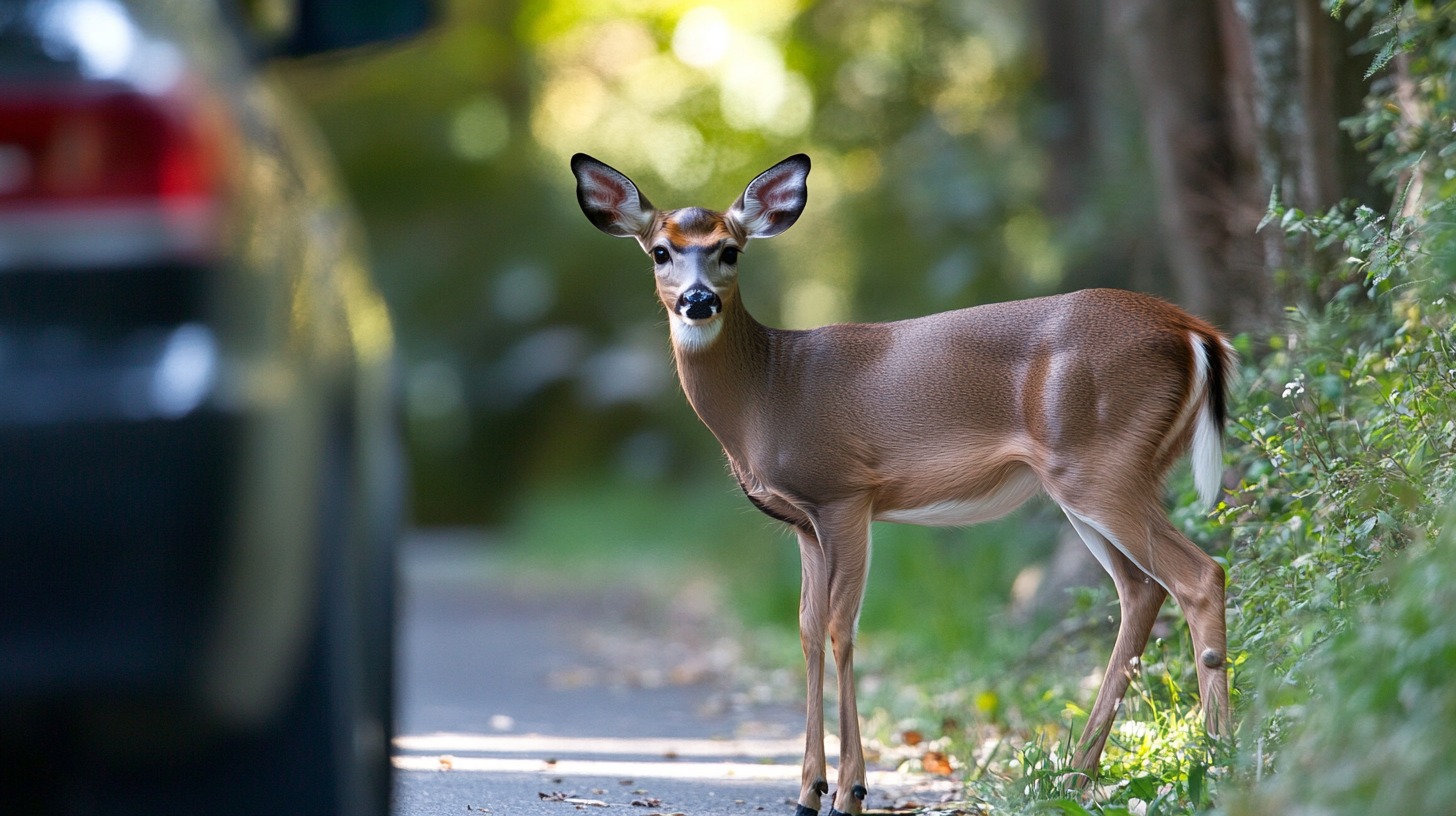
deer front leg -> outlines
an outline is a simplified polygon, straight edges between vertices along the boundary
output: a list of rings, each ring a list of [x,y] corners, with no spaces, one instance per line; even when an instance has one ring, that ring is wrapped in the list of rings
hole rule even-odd
[[[859,727],[853,667],[854,640],[869,567],[870,549],[868,508],[851,507],[821,516],[819,530],[829,562],[829,602],[827,626],[836,664],[841,748],[836,795],[830,816],[861,813],[867,793],[865,763]]]
[[[827,558],[816,535],[800,530],[798,534],[802,574],[800,609],[800,628],[807,678],[806,746],[802,767],[801,787],[795,816],[818,816],[822,795],[827,793],[823,711],[824,665],[824,648],[826,633],[826,613],[829,603]]]

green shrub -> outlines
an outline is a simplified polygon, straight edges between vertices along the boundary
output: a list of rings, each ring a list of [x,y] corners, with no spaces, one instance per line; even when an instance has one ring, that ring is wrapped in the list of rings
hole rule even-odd
[[[1221,515],[1235,531],[1231,576],[1231,642],[1248,656],[1236,786],[1229,813],[1450,812],[1456,792],[1443,767],[1456,744],[1454,695],[1443,680],[1456,664],[1456,617],[1452,616],[1453,538],[1441,535],[1456,488],[1456,301],[1456,204],[1456,136],[1450,128],[1456,76],[1456,32],[1449,3],[1395,3],[1373,0],[1344,6],[1353,22],[1376,20],[1368,46],[1377,69],[1404,58],[1401,72],[1376,80],[1363,113],[1346,123],[1395,198],[1389,214],[1350,202],[1313,216],[1273,201],[1267,222],[1342,258],[1348,283],[1329,302],[1292,309],[1287,333],[1269,339],[1269,352],[1250,373],[1250,394],[1234,415],[1244,477],[1239,499]]]
[[[1456,742],[1456,687],[1450,680],[1456,669],[1456,537],[1448,533],[1432,545],[1423,545],[1390,565],[1390,592],[1384,602],[1367,606],[1309,662],[1308,670],[1321,692],[1307,701],[1280,749],[1279,773],[1248,793],[1236,796],[1226,809],[1231,816],[1250,814],[1290,814],[1449,813],[1456,804],[1456,778],[1449,769]]]

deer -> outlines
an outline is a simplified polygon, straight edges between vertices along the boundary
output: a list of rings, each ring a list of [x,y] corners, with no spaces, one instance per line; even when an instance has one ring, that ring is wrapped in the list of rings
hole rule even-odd
[[[806,738],[796,816],[817,816],[828,793],[824,736],[825,641],[832,650],[837,682],[840,756],[829,816],[862,813],[868,788],[854,684],[854,645],[871,556],[871,521],[960,527],[1004,516],[1039,491],[1055,502],[1115,585],[1120,615],[1114,649],[1071,761],[1082,780],[1094,779],[1110,729],[1167,596],[1180,606],[1190,631],[1206,732],[1215,737],[1229,731],[1224,568],[1176,529],[1162,505],[1166,474],[1187,453],[1201,501],[1212,506],[1221,490],[1225,394],[1237,356],[1232,346],[1215,327],[1156,296],[1102,288],[972,307],[893,322],[836,324],[805,330],[771,329],[752,318],[738,292],[739,267],[749,241],[779,235],[795,223],[807,204],[808,155],[792,155],[755,177],[729,209],[656,209],[625,174],[583,153],[571,158],[579,206],[592,224],[609,236],[634,238],[652,260],[657,297],[667,313],[673,359],[686,400],[722,446],[732,473],[750,503],[794,532],[801,557],[800,634],[807,675]]]

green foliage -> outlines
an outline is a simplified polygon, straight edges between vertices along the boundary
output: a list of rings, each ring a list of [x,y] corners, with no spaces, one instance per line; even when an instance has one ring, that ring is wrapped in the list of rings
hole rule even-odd
[[[1320,693],[1300,716],[1292,719],[1280,750],[1281,772],[1251,791],[1235,796],[1225,811],[1233,816],[1253,814],[1289,814],[1446,813],[1456,801],[1456,778],[1449,773],[1456,723],[1456,690],[1449,680],[1456,667],[1456,538],[1449,529],[1439,540],[1419,547],[1384,570],[1391,583],[1388,598],[1353,615],[1349,626],[1313,657],[1308,673],[1319,682]]]
[[[1235,599],[1243,611],[1243,648],[1275,649],[1270,661],[1282,666],[1327,636],[1347,606],[1369,600],[1374,588],[1361,578],[1390,550],[1430,536],[1454,483],[1450,455],[1456,448],[1456,427],[1451,410],[1456,362],[1449,339],[1453,310],[1447,297],[1436,297],[1423,306],[1417,296],[1381,297],[1372,310],[1358,290],[1347,289],[1318,315],[1299,310],[1290,315],[1290,333],[1255,374],[1245,411],[1236,412],[1231,434],[1248,448],[1238,503],[1222,514],[1241,542],[1233,554]]]
[[[1449,789],[1423,799],[1442,772],[1421,766],[1420,756],[1450,756],[1452,730],[1439,698],[1421,697],[1426,680],[1456,668],[1452,653],[1430,645],[1427,627],[1404,628],[1447,603],[1430,590],[1431,575],[1450,570],[1449,557],[1421,557],[1396,570],[1385,567],[1395,553],[1415,549],[1450,553],[1450,535],[1436,546],[1456,494],[1456,311],[1451,282],[1456,279],[1456,221],[1451,200],[1456,154],[1449,125],[1456,50],[1451,3],[1345,3],[1351,22],[1378,18],[1365,48],[1375,53],[1372,70],[1399,68],[1375,82],[1363,114],[1345,123],[1376,163],[1376,178],[1398,194],[1388,214],[1351,202],[1314,216],[1273,201],[1265,222],[1342,254],[1349,281],[1328,302],[1292,309],[1287,332],[1269,339],[1270,350],[1249,374],[1250,389],[1231,432],[1243,444],[1240,494],[1220,518],[1236,531],[1231,574],[1231,641],[1249,656],[1240,757],[1234,766],[1246,781],[1271,776],[1257,794],[1236,796],[1229,812],[1291,812],[1296,804],[1312,813],[1437,812],[1454,800]]]
[[[1420,168],[1435,183],[1448,187],[1453,181],[1434,171],[1456,159],[1456,135],[1449,126],[1456,111],[1456,101],[1450,93],[1456,85],[1456,3],[1449,0],[1366,0],[1362,2],[1338,4],[1334,9],[1337,16],[1343,15],[1351,28],[1369,27],[1369,33],[1357,48],[1374,55],[1365,78],[1375,77],[1362,113],[1343,124],[1358,138],[1357,146],[1376,161],[1376,178],[1394,187],[1413,169]]]
[[[1128,710],[1114,728],[1096,789],[1080,795],[1075,785],[1086,778],[1068,767],[1072,746],[1070,737],[1054,750],[1041,738],[1021,747],[1017,757],[1024,775],[1015,785],[1001,808],[1014,813],[1060,813],[1114,816],[1135,812],[1166,815],[1204,809],[1211,805],[1219,783],[1215,776],[1227,757],[1220,745],[1209,741],[1202,732],[1202,715],[1182,694],[1166,668],[1152,667],[1131,688]]]

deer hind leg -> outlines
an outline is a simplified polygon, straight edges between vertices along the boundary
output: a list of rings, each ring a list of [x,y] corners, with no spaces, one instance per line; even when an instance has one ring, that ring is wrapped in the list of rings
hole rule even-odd
[[[869,567],[870,549],[868,508],[854,504],[821,510],[815,524],[828,565],[828,591],[825,623],[834,656],[837,677],[840,753],[836,793],[829,815],[861,813],[866,795],[866,772],[859,727],[853,668],[854,640]]]
[[[1119,598],[1120,622],[1115,645],[1072,765],[1086,773],[1089,780],[1096,778],[1099,761],[1120,704],[1137,669],[1136,662],[1145,648],[1157,615],[1167,596],[1166,591],[1111,544],[1102,534],[1071,512],[1066,511],[1071,524],[1113,580]]]
[[[827,793],[823,698],[824,680],[824,649],[829,601],[829,564],[819,540],[814,534],[799,529],[798,540],[800,549],[802,576],[800,606],[800,635],[806,665],[807,683],[806,743],[802,769],[801,787],[795,816],[817,816],[823,794]]]
[[[1121,507],[1116,510],[1090,515],[1074,510],[1079,521],[1090,526],[1140,570],[1152,578],[1174,597],[1187,620],[1192,638],[1202,704],[1208,733],[1217,736],[1229,731],[1229,692],[1226,662],[1225,575],[1221,566],[1175,529],[1159,505],[1150,500]]]

